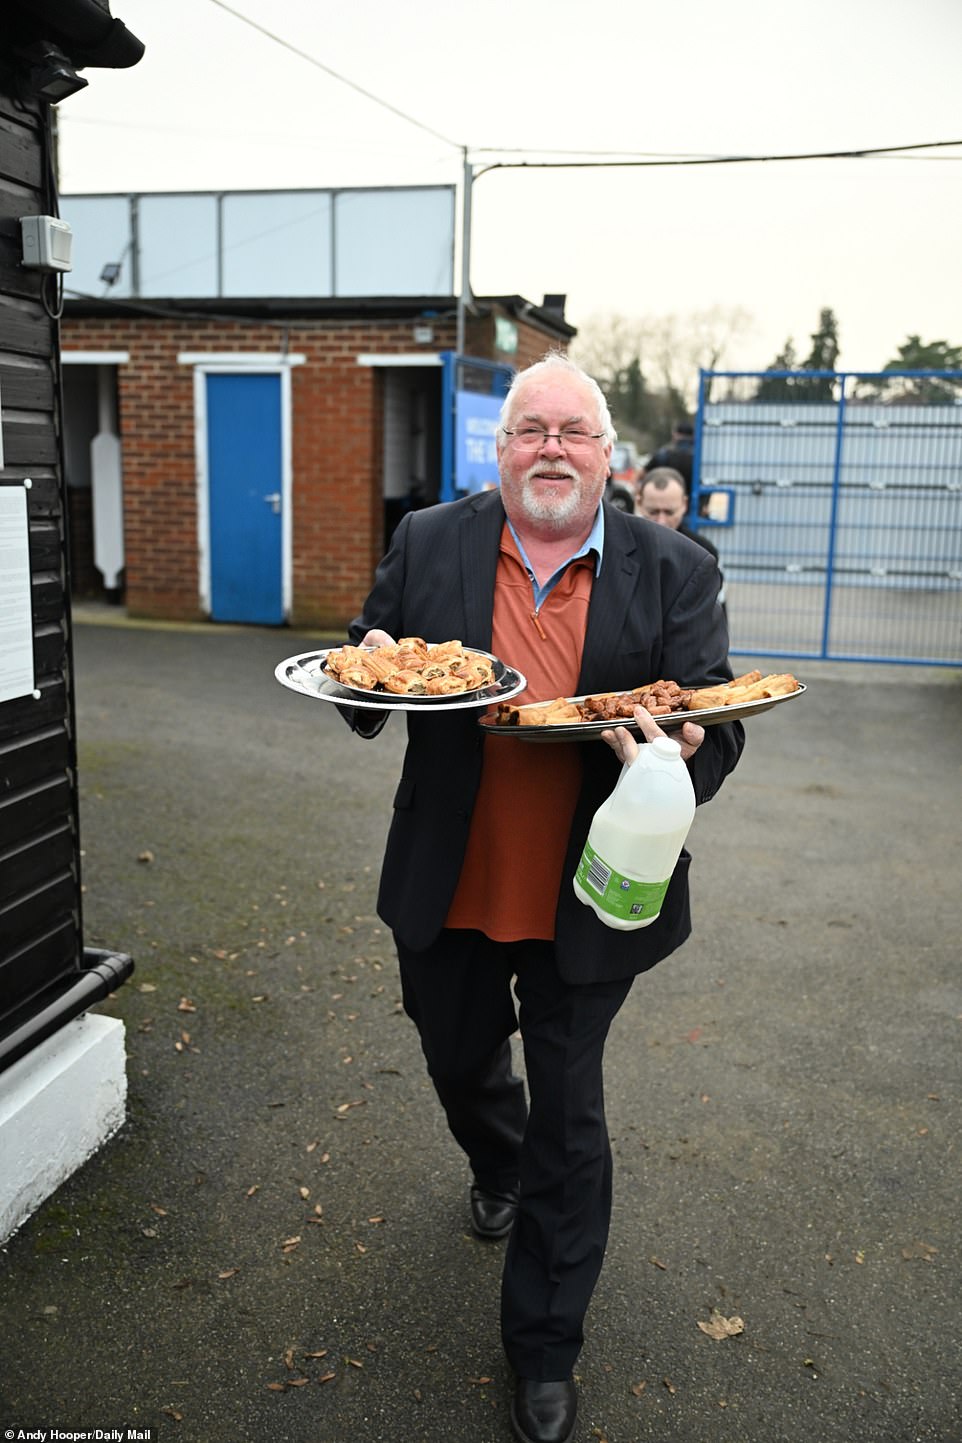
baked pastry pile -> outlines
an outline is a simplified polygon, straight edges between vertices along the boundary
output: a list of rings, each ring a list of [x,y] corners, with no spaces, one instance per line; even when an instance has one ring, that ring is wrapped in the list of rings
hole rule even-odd
[[[409,637],[374,649],[348,645],[328,653],[324,662],[324,672],[342,685],[370,691],[382,691],[398,695],[441,696],[467,692],[489,685],[495,681],[493,662],[487,657],[464,648],[459,639],[430,645],[421,638]]]
[[[597,694],[577,700],[559,698],[551,702],[520,705],[499,703],[493,719],[500,726],[531,726],[592,721],[632,720],[634,706],[641,704],[654,717],[725,707],[793,693],[800,688],[795,676],[787,674],[771,674],[764,676],[756,669],[722,685],[695,689],[684,689],[673,681],[662,680],[624,692]]]

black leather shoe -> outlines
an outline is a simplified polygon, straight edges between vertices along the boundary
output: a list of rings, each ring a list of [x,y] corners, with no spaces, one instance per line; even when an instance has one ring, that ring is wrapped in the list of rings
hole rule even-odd
[[[541,1382],[518,1377],[511,1413],[512,1426],[517,1437],[524,1443],[568,1443],[573,1434],[577,1407],[577,1392],[573,1380]]]
[[[504,1237],[511,1229],[517,1212],[518,1200],[516,1195],[493,1193],[476,1184],[470,1188],[470,1205],[473,1231],[477,1237],[489,1240],[496,1240]]]

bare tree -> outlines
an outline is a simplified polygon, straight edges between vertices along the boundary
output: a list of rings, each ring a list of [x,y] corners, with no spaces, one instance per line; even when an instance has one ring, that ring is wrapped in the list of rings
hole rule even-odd
[[[705,311],[657,316],[634,317],[616,313],[596,314],[588,318],[571,347],[571,356],[600,382],[617,414],[619,427],[633,432],[643,445],[654,446],[664,439],[674,422],[693,412],[697,399],[699,368],[714,369],[721,364],[728,346],[752,328],[752,316],[742,308],[717,306]]]

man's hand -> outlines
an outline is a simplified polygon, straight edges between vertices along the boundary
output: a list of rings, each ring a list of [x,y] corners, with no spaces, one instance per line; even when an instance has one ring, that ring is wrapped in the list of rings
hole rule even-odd
[[[359,645],[363,647],[376,647],[394,644],[394,638],[384,631],[380,629],[373,629],[368,631],[362,639]]]
[[[634,736],[624,727],[602,730],[601,737],[615,752],[623,763],[631,763],[637,756],[639,745]],[[685,722],[680,732],[672,732],[672,738],[680,743],[682,759],[686,761],[695,753],[704,739],[704,728],[692,722]],[[646,741],[651,741],[660,736],[667,736],[653,716],[642,706],[634,706],[634,715]]]

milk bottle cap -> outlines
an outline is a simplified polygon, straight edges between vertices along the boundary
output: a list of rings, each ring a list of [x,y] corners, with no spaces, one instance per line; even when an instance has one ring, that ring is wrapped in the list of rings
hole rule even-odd
[[[681,747],[678,742],[668,737],[657,737],[648,744],[652,749],[655,755],[667,760],[677,758],[681,752]]]

